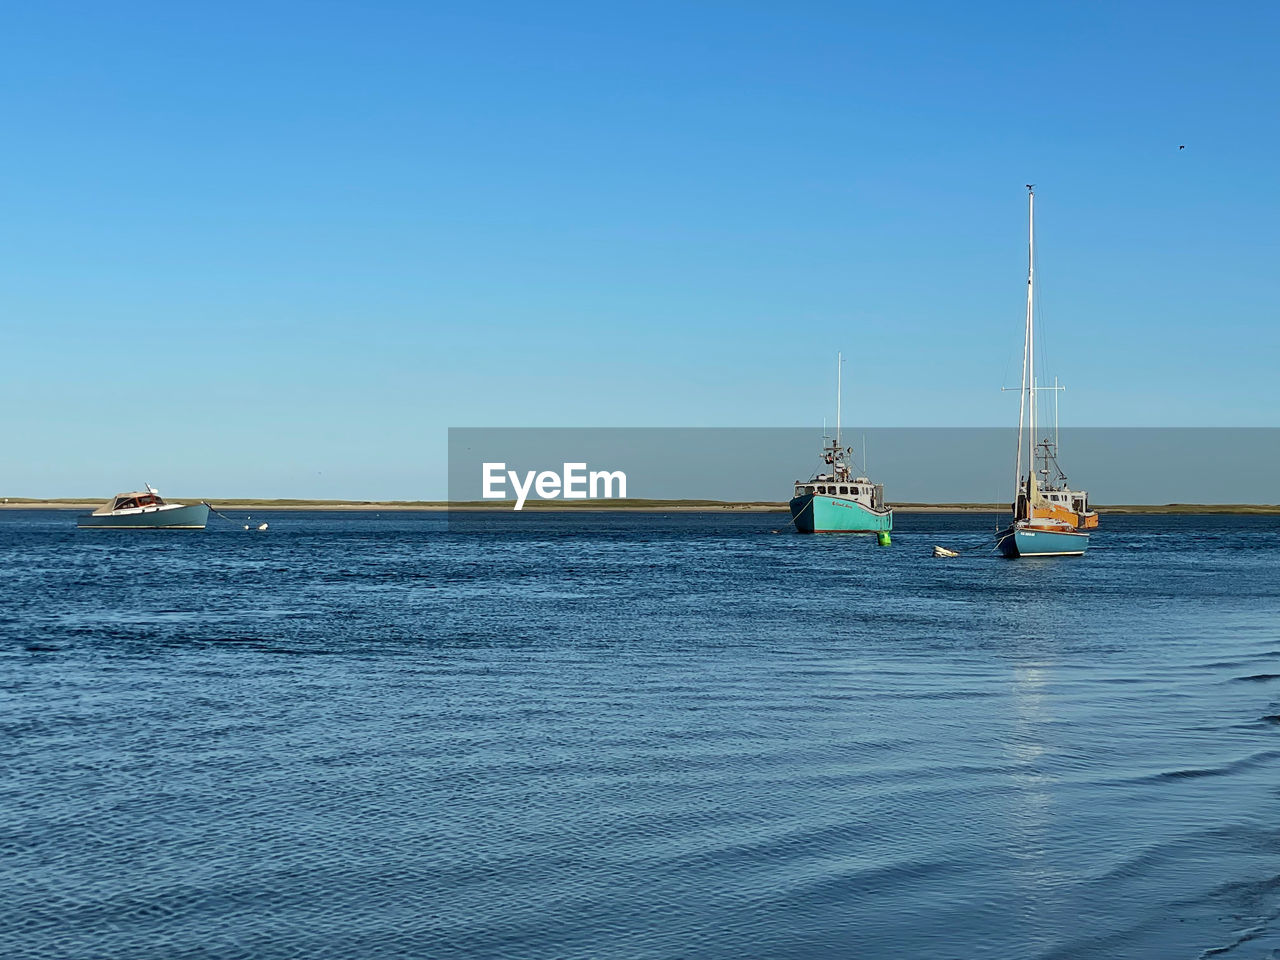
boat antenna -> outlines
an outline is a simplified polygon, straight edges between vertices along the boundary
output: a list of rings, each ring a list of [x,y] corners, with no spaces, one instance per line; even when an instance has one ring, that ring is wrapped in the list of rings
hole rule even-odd
[[[1059,395],[1060,389],[1057,375],[1054,379],[1054,448],[1055,456],[1060,455],[1059,442]]]

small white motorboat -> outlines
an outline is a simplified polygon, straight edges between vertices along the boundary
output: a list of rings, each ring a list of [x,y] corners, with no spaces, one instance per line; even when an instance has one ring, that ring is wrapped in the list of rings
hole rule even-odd
[[[118,494],[93,513],[77,518],[77,527],[85,529],[205,529],[210,508],[204,503],[190,505],[166,503],[148,483],[145,490]]]

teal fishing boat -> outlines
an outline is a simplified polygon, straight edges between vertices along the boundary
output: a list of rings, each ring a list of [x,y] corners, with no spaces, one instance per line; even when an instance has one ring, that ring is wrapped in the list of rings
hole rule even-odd
[[[835,438],[825,437],[822,456],[825,467],[808,480],[795,482],[794,496],[789,503],[792,520],[798,532],[807,533],[841,532],[862,533],[881,533],[885,543],[893,525],[892,509],[885,507],[883,485],[874,483],[865,476],[855,476],[851,464],[851,449],[842,446],[840,421],[842,356],[838,354],[837,389],[837,424]]]
[[[1036,385],[1034,323],[1035,265],[1034,234],[1034,186],[1029,184],[1029,261],[1017,452],[1015,468],[1016,490],[1011,523],[997,534],[996,549],[1006,558],[1034,556],[1078,556],[1088,550],[1090,531],[1098,527],[1098,513],[1090,509],[1088,492],[1071,488],[1058,460],[1057,395],[1061,389],[1056,380],[1051,388]],[[1037,440],[1037,393],[1043,390],[1053,390],[1055,399],[1054,433]],[[1023,472],[1024,436],[1028,453],[1027,470]]]
[[[145,483],[146,490],[118,494],[93,513],[77,518],[77,527],[84,529],[205,529],[210,509],[206,503],[188,505],[165,502],[154,488]]]

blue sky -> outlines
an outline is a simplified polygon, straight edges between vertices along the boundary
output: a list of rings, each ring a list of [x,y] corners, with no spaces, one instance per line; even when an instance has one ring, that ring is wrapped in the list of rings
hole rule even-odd
[[[1046,370],[1064,378],[1063,420],[1074,425],[1277,425],[1280,290],[1276,35],[1280,11],[1275,5],[1130,4],[307,4],[204,5],[12,4],[3,16],[0,286],[4,320],[5,451],[0,487],[6,495],[104,495],[147,480],[169,492],[221,496],[443,497],[447,426],[815,426],[831,414],[835,350],[846,352],[846,420],[873,426],[1000,425],[1016,420],[1016,401],[998,390],[1018,375],[1025,269],[1025,182],[1036,182]]]

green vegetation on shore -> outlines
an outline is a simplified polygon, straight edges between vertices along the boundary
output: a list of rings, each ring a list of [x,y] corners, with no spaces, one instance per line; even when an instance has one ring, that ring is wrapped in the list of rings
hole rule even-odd
[[[374,501],[286,499],[216,499],[173,497],[172,502],[185,503],[209,502],[217,510],[368,510],[445,511],[450,509],[512,511],[512,501]],[[663,500],[631,498],[610,500],[528,500],[523,509],[528,512],[567,511],[707,512],[731,511],[754,512],[786,512],[787,502],[754,501],[739,502],[693,499]],[[1280,505],[1250,504],[1200,504],[1176,503],[1159,505],[1117,505],[1096,507],[1102,514],[1161,515],[1227,514],[1248,515],[1280,515]],[[972,512],[1002,513],[1009,509],[1007,504],[975,503],[892,503],[894,510],[905,513]],[[3,498],[0,508],[86,509],[100,506],[104,498]]]

